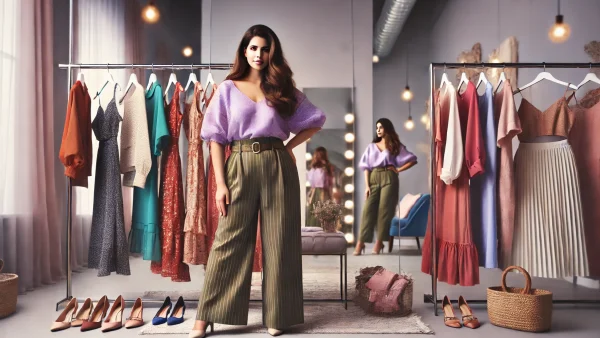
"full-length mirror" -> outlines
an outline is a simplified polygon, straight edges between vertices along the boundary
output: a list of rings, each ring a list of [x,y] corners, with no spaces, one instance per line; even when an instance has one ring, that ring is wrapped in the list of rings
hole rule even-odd
[[[306,190],[305,225],[312,227],[322,227],[321,221],[313,213],[316,203],[330,201],[340,205],[342,210],[340,221],[336,226],[337,230],[345,233],[347,241],[352,242],[353,238],[353,226],[354,188],[353,183],[354,169],[354,121],[352,95],[352,88],[303,88],[304,93],[311,102],[327,113],[327,120],[321,131],[313,136],[306,146]]]

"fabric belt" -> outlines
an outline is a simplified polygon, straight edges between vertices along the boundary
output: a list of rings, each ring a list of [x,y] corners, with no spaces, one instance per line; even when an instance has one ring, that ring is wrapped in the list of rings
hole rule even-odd
[[[265,137],[263,138],[256,138],[244,140],[236,140],[231,143],[232,147],[232,152],[252,152],[256,154],[266,150],[285,149],[285,147],[282,140],[277,138],[271,137]]]
[[[377,167],[373,169],[373,171],[378,172],[384,172],[390,170],[388,171],[392,171],[392,169],[387,167]]]

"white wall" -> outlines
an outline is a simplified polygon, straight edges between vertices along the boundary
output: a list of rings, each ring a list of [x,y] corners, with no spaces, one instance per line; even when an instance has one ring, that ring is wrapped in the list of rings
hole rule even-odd
[[[205,0],[203,4],[202,47],[202,62],[225,63],[233,63],[235,52],[243,34],[253,24],[265,24],[274,30],[281,41],[285,56],[294,72],[294,77],[298,88],[353,87],[352,69],[356,77],[356,99],[357,127],[357,150],[364,149],[369,141],[372,122],[372,5],[371,1],[345,0],[306,0],[302,1],[286,0],[221,0],[217,1]],[[227,71],[213,71],[214,78],[218,83],[227,76]],[[351,11],[351,1],[353,1],[354,17],[354,51],[353,47]],[[357,190],[362,191],[365,186],[361,175],[357,179]],[[305,162],[299,168],[300,178],[304,176]],[[361,211],[362,200],[358,199],[356,211]],[[297,159],[304,159],[303,153],[300,158],[297,154]]]

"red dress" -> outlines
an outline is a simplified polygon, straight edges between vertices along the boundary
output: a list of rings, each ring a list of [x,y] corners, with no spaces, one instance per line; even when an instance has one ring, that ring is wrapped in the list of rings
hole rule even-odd
[[[182,172],[182,168],[178,143],[183,116],[180,109],[179,99],[183,88],[180,83],[176,83],[175,91],[171,100],[164,108],[167,115],[167,123],[170,136],[169,142],[164,148],[161,159],[161,176],[159,198],[160,218],[160,234],[162,249],[162,256],[161,261],[152,261],[151,266],[152,272],[160,274],[164,277],[169,277],[176,282],[190,282],[189,266],[183,262],[184,244],[184,229],[185,213]]]
[[[435,102],[436,112],[435,122],[436,134],[435,152],[437,167],[437,172],[435,178],[435,213],[437,266],[437,276],[438,280],[452,285],[471,286],[479,284],[479,262],[477,250],[472,238],[470,215],[470,195],[469,182],[470,178],[483,172],[483,166],[485,159],[483,140],[479,120],[478,100],[475,86],[470,81],[464,93],[457,96],[459,120],[464,147],[464,156],[465,162],[458,178],[448,185],[443,182],[439,177],[442,168],[450,108],[448,100],[441,99],[438,91]],[[430,275],[433,267],[431,254],[432,250],[431,235],[431,220],[430,218],[424,242],[421,271]]]

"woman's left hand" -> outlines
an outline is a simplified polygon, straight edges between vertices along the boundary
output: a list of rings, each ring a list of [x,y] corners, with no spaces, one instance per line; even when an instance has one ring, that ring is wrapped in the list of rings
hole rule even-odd
[[[288,153],[292,159],[294,163],[296,163],[296,159],[294,153],[293,155],[293,151],[290,147],[286,146],[285,148]]]

